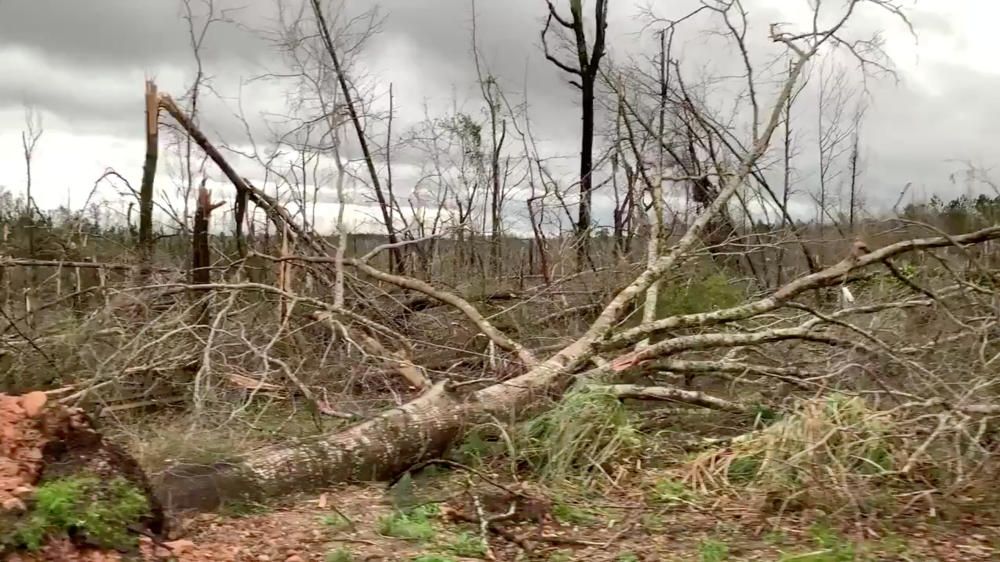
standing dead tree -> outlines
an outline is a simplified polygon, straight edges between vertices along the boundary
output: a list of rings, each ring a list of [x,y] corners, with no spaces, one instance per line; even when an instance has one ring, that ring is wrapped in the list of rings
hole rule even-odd
[[[808,290],[845,283],[864,268],[873,267],[904,253],[975,244],[1000,237],[1000,225],[957,236],[941,236],[909,240],[850,254],[833,266],[793,280],[759,299],[710,312],[681,314],[644,322],[624,332],[619,326],[633,304],[659,280],[676,271],[696,255],[707,229],[735,195],[751,181],[781,122],[781,118],[807,63],[826,45],[843,41],[839,35],[856,8],[862,4],[895,12],[895,6],[885,0],[855,1],[827,27],[795,34],[772,28],[771,40],[788,48],[794,55],[788,78],[780,84],[771,105],[762,107],[751,136],[731,152],[733,162],[719,179],[718,191],[674,244],[647,262],[641,272],[613,296],[585,331],[546,359],[500,329],[468,301],[429,282],[380,270],[367,262],[376,252],[399,247],[390,243],[359,259],[327,256],[324,247],[312,248],[316,254],[272,257],[276,261],[337,264],[372,280],[418,293],[449,306],[500,349],[510,352],[522,363],[524,373],[467,395],[454,391],[448,380],[437,380],[414,401],[378,415],[345,430],[295,444],[281,444],[260,450],[236,462],[206,466],[177,465],[165,471],[156,486],[166,505],[172,509],[211,508],[228,499],[284,493],[342,480],[387,477],[439,454],[473,425],[498,419],[515,419],[544,407],[574,383],[606,384],[623,372],[659,362],[674,370],[765,373],[776,368],[786,379],[790,372],[746,358],[728,356],[725,360],[685,359],[682,354],[795,341],[867,353],[887,353],[900,364],[918,370],[916,362],[899,356],[907,350],[892,350],[874,343],[864,329],[849,323],[851,318],[871,312],[872,306],[830,312],[816,311],[794,301]],[[395,333],[341,306],[260,283],[177,286],[178,290],[234,292],[247,290],[260,291],[309,304],[333,316],[350,318],[386,333]],[[615,393],[625,396],[663,396],[726,409],[740,409],[732,403],[668,389],[650,390],[621,386]],[[961,411],[986,410],[993,406],[951,403]],[[640,348],[634,345],[657,334],[665,338]],[[886,308],[916,306],[907,301],[878,305]],[[288,215],[275,207],[272,220],[288,220]],[[958,293],[974,294],[978,289],[960,284]],[[698,333],[675,333],[684,328],[702,330]],[[935,299],[921,298],[919,307]]]
[[[545,57],[561,70],[576,77],[569,82],[581,91],[581,115],[582,121],[579,178],[579,188],[580,198],[575,228],[578,262],[577,267],[581,270],[588,266],[590,258],[590,233],[592,217],[593,179],[593,153],[595,133],[595,95],[601,60],[606,52],[606,37],[608,0],[596,0],[594,7],[594,18],[595,32],[592,44],[588,45],[582,0],[569,0],[571,18],[562,17],[551,1],[547,2],[548,14],[541,36]],[[547,38],[553,23],[572,33],[576,57],[575,64],[566,63],[550,52]]]
[[[152,263],[154,250],[153,223],[153,207],[154,185],[159,149],[159,137],[158,133],[159,123],[159,97],[155,83],[147,80],[145,88],[145,113],[146,149],[139,195],[139,231],[138,240],[141,278],[147,277]]]

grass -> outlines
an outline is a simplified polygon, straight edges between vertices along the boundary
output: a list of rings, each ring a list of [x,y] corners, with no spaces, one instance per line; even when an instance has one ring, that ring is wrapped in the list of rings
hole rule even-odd
[[[567,503],[555,503],[552,508],[552,513],[554,518],[561,523],[569,525],[585,525],[593,523],[595,519],[595,515],[584,509]]]
[[[809,530],[809,534],[817,549],[801,554],[784,555],[779,562],[850,562],[856,560],[866,560],[870,559],[861,552],[839,533],[824,524],[820,523],[812,526]]]
[[[715,539],[708,538],[700,542],[698,550],[700,562],[723,562],[729,559],[729,547],[725,542]]]
[[[702,488],[716,487],[721,488],[747,487],[771,494],[775,497],[817,501],[833,500],[839,505],[849,504],[853,497],[866,495],[865,490],[874,493],[879,480],[890,475],[902,454],[899,443],[893,436],[899,434],[891,415],[871,409],[863,399],[835,394],[827,397],[804,401],[796,410],[749,436],[726,447],[705,452],[691,461],[686,479],[689,484]]]
[[[681,480],[668,477],[664,477],[656,481],[649,495],[649,499],[652,503],[664,505],[674,505],[686,503],[690,503],[694,497],[693,491]]]
[[[334,551],[328,552],[324,557],[324,562],[354,562],[355,559],[353,553],[345,549],[341,548]]]
[[[105,482],[96,476],[83,475],[52,480],[36,488],[29,513],[7,538],[0,535],[0,543],[36,551],[50,538],[69,536],[81,537],[88,543],[103,548],[126,549],[135,547],[136,536],[128,531],[127,526],[139,522],[141,518],[149,514],[149,503],[143,492],[120,476]]]
[[[448,546],[448,550],[457,556],[462,557],[476,558],[486,556],[487,549],[482,537],[468,532],[462,532],[453,539]]]
[[[397,511],[378,520],[378,532],[383,535],[408,540],[427,541],[435,538],[436,532],[432,519],[438,515],[439,511],[437,504],[429,504],[402,511]]]
[[[326,527],[332,531],[337,532],[351,527],[352,525],[351,521],[339,514],[329,514],[320,517],[320,522]]]

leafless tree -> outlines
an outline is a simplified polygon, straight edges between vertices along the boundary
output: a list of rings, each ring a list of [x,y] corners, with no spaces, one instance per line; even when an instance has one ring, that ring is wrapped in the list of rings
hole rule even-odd
[[[588,44],[585,18],[582,0],[569,0],[570,16],[565,18],[551,1],[547,1],[548,15],[541,36],[546,58],[561,70],[574,76],[569,82],[581,92],[581,113],[582,119],[579,184],[580,199],[575,230],[577,238],[578,268],[582,270],[590,264],[589,248],[592,217],[593,179],[594,166],[593,159],[595,132],[595,99],[601,61],[606,51],[606,39],[608,0],[596,0],[594,6],[594,40]],[[571,32],[575,60],[571,63],[564,62],[551,51],[548,44],[548,37],[554,21],[556,28]]]

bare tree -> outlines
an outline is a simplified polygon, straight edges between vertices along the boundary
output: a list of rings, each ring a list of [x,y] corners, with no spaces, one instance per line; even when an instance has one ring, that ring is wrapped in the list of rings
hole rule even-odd
[[[320,0],[311,0],[311,5],[322,40],[334,69],[342,97],[342,102],[349,116],[357,137],[380,210],[390,244],[398,244],[399,241],[393,219],[392,203],[384,192],[367,136],[364,129],[349,79],[345,72],[324,13]],[[404,263],[401,251],[398,246],[393,246],[390,250],[392,257],[394,271],[401,271]]]
[[[855,232],[855,215],[862,204],[860,179],[863,165],[861,161],[861,124],[864,118],[865,108],[864,104],[857,104],[852,122],[852,131],[851,150],[849,160],[849,175],[848,220],[850,232]]]
[[[595,130],[595,89],[599,75],[600,63],[606,52],[606,37],[608,0],[596,0],[594,6],[594,20],[595,32],[593,42],[588,45],[582,0],[569,0],[570,18],[563,17],[551,1],[547,1],[548,13],[541,37],[546,58],[561,70],[576,77],[569,82],[580,90],[582,123],[579,177],[580,202],[575,226],[578,268],[582,270],[590,264],[590,232],[592,219],[593,175],[594,170],[593,157]],[[547,38],[553,23],[571,33],[575,49],[576,60],[572,63],[565,63],[549,50]]]
[[[834,64],[820,64],[817,70],[819,74],[817,88],[817,161],[818,165],[817,222],[821,238],[830,212],[830,197],[833,186],[843,174],[842,159],[849,154],[850,148],[848,144],[852,137],[851,124],[847,122],[848,105],[855,92],[850,86],[847,70]]]

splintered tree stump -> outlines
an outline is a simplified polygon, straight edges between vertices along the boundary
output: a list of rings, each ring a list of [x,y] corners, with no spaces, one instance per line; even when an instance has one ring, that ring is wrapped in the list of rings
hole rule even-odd
[[[103,438],[90,419],[82,410],[65,407],[49,402],[43,392],[33,392],[20,396],[0,395],[0,559],[18,547],[14,538],[37,512],[36,490],[47,483],[85,478],[101,486],[124,480],[131,491],[145,497],[148,504],[148,513],[129,524],[122,532],[158,536],[166,531],[163,509],[151,490],[148,480],[136,461],[121,448]],[[65,548],[72,543],[87,547],[87,537],[76,536],[71,527],[61,536],[48,538],[46,548]]]

